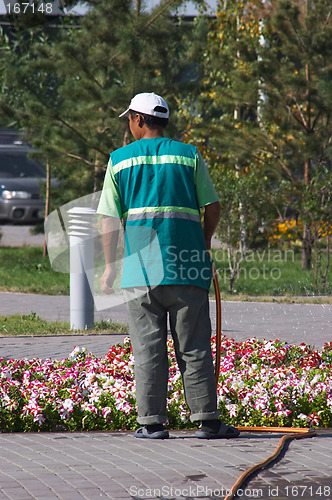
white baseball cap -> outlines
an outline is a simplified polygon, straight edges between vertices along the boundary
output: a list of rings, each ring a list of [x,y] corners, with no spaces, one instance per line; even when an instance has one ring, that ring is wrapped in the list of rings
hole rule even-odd
[[[161,118],[169,118],[169,111],[168,106],[165,100],[160,96],[154,93],[140,93],[135,96],[131,101],[127,110],[118,116],[121,117],[126,116],[130,110],[137,112]],[[159,109],[155,109],[159,107],[165,108],[165,111]]]

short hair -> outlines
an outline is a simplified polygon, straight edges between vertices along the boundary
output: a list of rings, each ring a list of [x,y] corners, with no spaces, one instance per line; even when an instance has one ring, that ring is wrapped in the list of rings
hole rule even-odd
[[[136,114],[138,114],[142,116],[144,124],[150,129],[155,127],[153,126],[161,126],[165,129],[168,123],[168,118],[163,118],[157,117],[143,113],[134,111],[135,110],[129,110],[129,112],[132,118]],[[161,106],[157,106],[154,111],[166,112],[166,108],[165,108]]]

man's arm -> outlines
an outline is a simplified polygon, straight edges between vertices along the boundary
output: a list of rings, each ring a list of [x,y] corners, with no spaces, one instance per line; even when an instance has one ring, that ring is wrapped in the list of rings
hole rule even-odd
[[[116,276],[116,267],[115,263],[116,259],[116,253],[119,235],[120,227],[120,219],[115,217],[110,217],[104,216],[102,220],[102,238],[105,261],[105,270],[100,280],[101,284],[101,290],[107,294],[111,294],[115,292],[112,287]]]
[[[205,206],[204,223],[203,227],[205,240],[206,244],[207,250],[211,250],[211,240],[220,219],[220,215],[221,209],[219,201],[217,201],[212,203]]]

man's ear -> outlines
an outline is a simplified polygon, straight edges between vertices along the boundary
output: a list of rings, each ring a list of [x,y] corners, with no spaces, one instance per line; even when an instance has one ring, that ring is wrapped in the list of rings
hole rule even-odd
[[[144,117],[143,119],[142,115],[138,114],[139,119],[138,124],[139,127],[142,128],[144,124]]]

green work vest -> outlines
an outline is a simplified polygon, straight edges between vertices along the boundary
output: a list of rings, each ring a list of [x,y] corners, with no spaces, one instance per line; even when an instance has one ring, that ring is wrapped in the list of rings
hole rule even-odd
[[[125,251],[121,288],[143,286],[172,285],[194,285],[208,290],[211,282],[211,260],[206,248],[196,193],[194,176],[197,158],[196,147],[166,138],[141,139],[113,152],[110,157],[114,176],[117,184],[123,219],[125,223]]]

